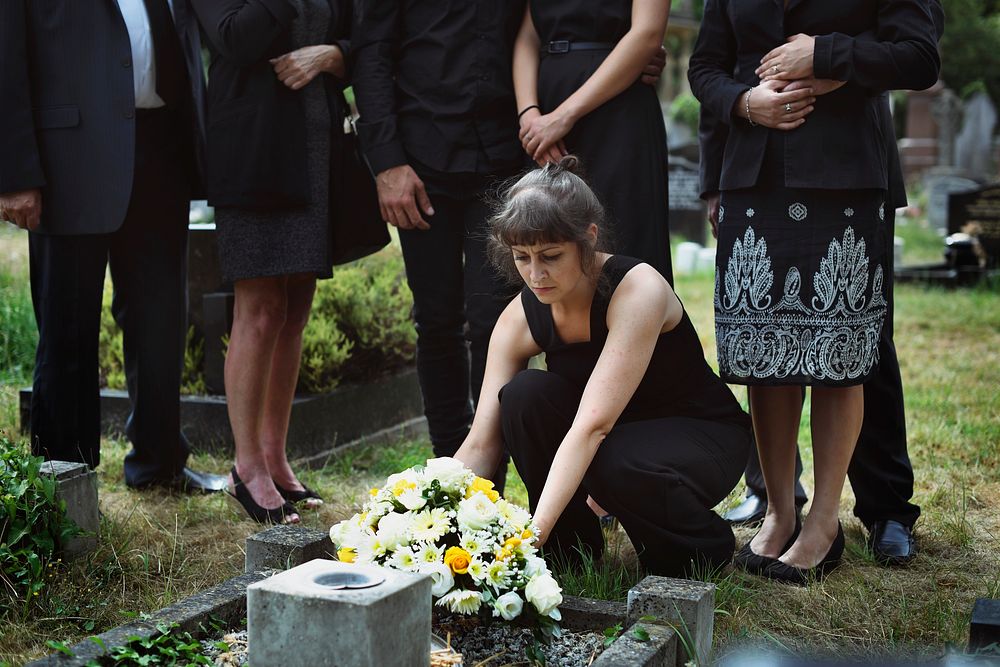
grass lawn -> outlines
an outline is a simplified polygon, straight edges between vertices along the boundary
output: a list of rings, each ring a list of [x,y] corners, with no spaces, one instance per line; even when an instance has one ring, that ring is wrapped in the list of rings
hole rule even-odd
[[[1000,596],[1000,290],[996,287],[953,292],[904,284],[896,292],[896,337],[906,394],[910,454],[916,471],[916,501],[924,510],[917,528],[921,553],[907,569],[879,568],[865,551],[862,527],[851,514],[854,498],[846,488],[842,513],[848,540],[847,562],[824,582],[806,589],[788,588],[729,570],[710,577],[718,584],[715,646],[718,657],[750,641],[797,652],[830,652],[842,656],[879,654],[933,656],[965,642],[973,599]],[[103,443],[100,479],[102,534],[100,549],[85,561],[57,566],[46,594],[27,618],[10,617],[0,622],[0,662],[19,664],[48,652],[45,640],[79,641],[243,572],[243,539],[261,528],[247,519],[237,503],[223,495],[190,497],[154,491],[139,494],[124,487],[121,464],[128,445],[110,438]],[[393,446],[344,451],[320,470],[304,471],[303,480],[330,500],[319,512],[305,512],[304,525],[325,529],[360,505],[370,487],[392,472],[423,461],[431,452],[426,442],[403,442]],[[618,598],[641,576],[627,538],[618,532],[609,545],[610,555],[597,572],[562,581],[569,593]],[[24,322],[24,272],[23,236],[0,228],[0,334],[7,336]],[[677,289],[700,333],[710,360],[714,361],[710,274],[679,278]],[[28,370],[0,357],[0,429],[16,437],[16,389],[27,381]],[[221,472],[229,468],[229,459],[197,454],[190,465]],[[812,486],[807,414],[799,434],[806,468],[803,481]],[[507,496],[526,505],[523,487],[512,472]],[[743,492],[738,487],[723,506],[734,504]],[[753,532],[740,529],[736,539],[742,544]],[[10,346],[23,344],[21,332]]]

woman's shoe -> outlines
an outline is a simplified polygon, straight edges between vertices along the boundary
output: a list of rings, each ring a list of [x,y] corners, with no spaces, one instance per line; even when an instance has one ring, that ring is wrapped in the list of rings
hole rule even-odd
[[[778,559],[758,554],[752,551],[751,547],[752,537],[751,540],[747,541],[735,555],[733,560],[734,564],[752,574],[761,575],[772,563],[779,562]],[[796,515],[796,521],[793,533],[780,552],[783,553],[789,549],[797,538],[801,530],[801,520],[799,515]]]
[[[323,498],[316,492],[303,484],[303,490],[288,490],[279,485],[277,482],[273,482],[280,495],[287,501],[293,504],[311,500],[316,502],[307,502],[307,507],[314,508],[324,503]]]
[[[825,557],[814,568],[799,568],[777,560],[770,564],[764,572],[764,576],[770,579],[784,583],[801,586],[806,586],[812,581],[820,581],[840,563],[845,547],[845,539],[841,524],[838,520],[838,529],[837,534]]]
[[[251,518],[260,523],[274,523],[279,524],[284,523],[286,517],[297,513],[293,505],[287,501],[277,508],[270,509],[260,506],[254,499],[247,488],[238,475],[234,465],[231,470],[234,486],[233,493],[230,493],[243,507]]]

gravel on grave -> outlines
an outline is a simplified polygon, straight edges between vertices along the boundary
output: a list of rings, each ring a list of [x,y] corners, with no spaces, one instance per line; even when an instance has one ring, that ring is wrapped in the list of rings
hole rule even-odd
[[[477,620],[458,617],[447,617],[434,624],[433,631],[444,640],[450,632],[451,647],[462,654],[465,666],[497,667],[510,665],[527,664],[525,650],[533,641],[530,629],[499,622],[483,625]],[[603,651],[603,634],[595,632],[578,633],[565,631],[542,649],[549,667],[576,667],[588,665]],[[246,629],[227,633],[221,640],[230,647],[227,652],[218,646],[219,639],[202,639],[203,652],[217,667],[243,667],[249,660]]]

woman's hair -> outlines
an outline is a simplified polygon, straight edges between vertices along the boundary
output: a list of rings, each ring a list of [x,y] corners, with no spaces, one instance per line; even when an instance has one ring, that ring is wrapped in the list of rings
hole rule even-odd
[[[530,171],[517,178],[512,184],[502,187],[489,224],[488,250],[491,263],[512,285],[522,282],[512,257],[511,246],[529,246],[538,244],[571,242],[576,244],[580,252],[581,268],[585,274],[590,274],[595,264],[597,251],[607,249],[609,245],[606,232],[603,228],[604,209],[597,197],[580,175],[580,159],[568,154],[556,164],[552,163]],[[599,231],[596,245],[588,233],[591,224],[597,224]]]

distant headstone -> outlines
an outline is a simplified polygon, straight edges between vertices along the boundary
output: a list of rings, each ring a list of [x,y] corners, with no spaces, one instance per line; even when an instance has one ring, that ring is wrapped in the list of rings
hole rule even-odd
[[[927,216],[931,226],[944,235],[949,228],[948,215],[949,197],[954,194],[972,191],[979,187],[979,183],[963,176],[957,174],[954,168],[946,167],[940,167],[929,170],[925,176],[924,182],[928,192]]]
[[[950,194],[948,198],[948,234],[966,231],[977,237],[986,255],[988,266],[993,267],[1000,263],[1000,183],[994,184],[957,194]]]
[[[974,94],[965,104],[964,121],[960,132],[956,139],[955,146],[956,166],[963,169],[974,177],[989,180],[995,173],[992,151],[992,139],[997,120],[997,110],[987,93],[981,91]]]
[[[679,156],[671,154],[669,160],[669,223],[671,235],[680,235],[689,241],[704,244],[706,238],[707,216],[705,204],[700,198],[700,184],[698,167],[696,163]]]
[[[962,122],[963,112],[963,104],[960,98],[950,89],[946,88],[931,105],[931,113],[938,127],[938,166],[955,166],[955,140]]]

